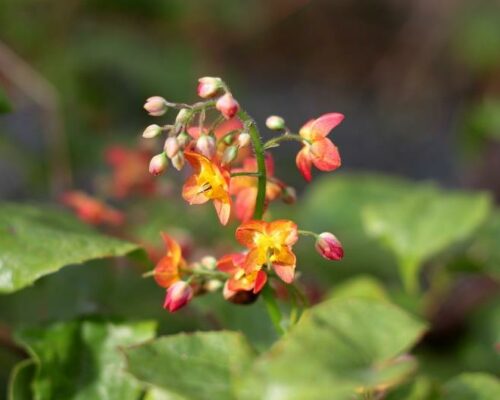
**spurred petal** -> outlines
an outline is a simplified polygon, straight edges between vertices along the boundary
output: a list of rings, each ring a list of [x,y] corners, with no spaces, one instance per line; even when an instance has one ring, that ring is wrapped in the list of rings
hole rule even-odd
[[[202,204],[208,201],[209,199],[204,193],[203,189],[197,184],[197,180],[195,174],[186,181],[184,185],[182,190],[182,194],[183,198],[191,204]]]
[[[307,140],[311,140],[311,128],[313,124],[316,121],[313,119],[311,119],[305,123],[301,128],[299,132],[300,136]]]
[[[311,154],[312,161],[317,168],[323,171],[332,171],[336,169],[341,166],[341,161],[339,153],[337,148],[329,139],[325,138],[314,142],[311,146],[310,154]]]
[[[180,280],[177,264],[173,262],[172,257],[168,255],[162,258],[157,264],[154,270],[154,278],[158,285],[162,287],[167,288],[176,282]]]
[[[280,251],[274,253],[272,258],[272,262],[274,266],[282,266],[295,267],[296,261],[296,257],[294,253],[287,247],[281,247]]]
[[[282,219],[271,222],[268,226],[267,232],[272,235],[279,235],[281,240],[284,245],[290,246],[296,243],[298,239],[297,225],[293,221],[289,220]]]
[[[231,200],[229,196],[227,196],[227,198],[221,200],[217,199],[213,201],[219,220],[222,225],[226,225],[227,224],[230,217],[231,209]]]
[[[267,275],[263,270],[259,270],[257,273],[255,280],[253,291],[255,293],[256,293],[260,292],[266,283],[267,281]]]
[[[237,218],[243,222],[251,220],[254,212],[257,192],[257,187],[250,187],[242,190],[237,194],[235,204],[235,213]]]
[[[264,221],[251,220],[244,223],[239,226],[236,231],[235,235],[237,240],[244,246],[250,248],[254,247],[255,245],[254,239],[256,234],[260,234],[264,233],[267,225]]]
[[[309,145],[305,145],[298,153],[296,157],[296,163],[297,167],[305,179],[307,181],[311,181],[312,177],[311,170],[312,161],[311,161],[308,146]]]
[[[181,248],[178,242],[165,233],[161,231],[161,235],[167,251],[167,255],[170,256],[175,264],[179,264],[181,260],[182,253]]]
[[[232,275],[242,269],[243,264],[245,260],[245,255],[242,253],[233,253],[222,256],[217,262],[217,268],[221,271]]]
[[[286,283],[290,284],[294,281],[294,276],[295,268],[291,266],[286,266],[274,265],[273,268],[277,275]]]
[[[329,113],[323,115],[316,119],[314,121],[310,127],[311,137],[313,141],[320,138],[327,136],[331,130],[341,123],[344,118],[344,115],[339,113]]]

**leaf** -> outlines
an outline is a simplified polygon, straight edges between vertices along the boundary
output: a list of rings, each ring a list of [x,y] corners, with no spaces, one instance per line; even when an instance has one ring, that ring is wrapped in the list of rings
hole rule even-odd
[[[425,376],[420,376],[413,381],[403,385],[392,391],[383,399],[385,400],[439,400],[438,390],[437,385]]]
[[[355,298],[353,297],[360,298],[371,299],[379,301],[389,301],[388,295],[385,289],[379,281],[369,276],[358,276],[340,284],[333,289],[328,296],[328,298],[342,299]]]
[[[86,320],[55,324],[46,328],[33,328],[19,331],[16,339],[27,348],[36,366],[36,371],[32,385],[35,400],[49,400],[57,398],[65,399],[92,400],[98,399],[103,400],[136,400],[142,391],[142,386],[124,372],[124,358],[119,348],[150,340],[154,335],[156,325],[151,322],[140,322],[128,324]]]
[[[34,362],[28,359],[20,362],[15,366],[11,374],[8,391],[8,400],[33,400],[33,394],[31,390],[31,384],[33,380],[35,374],[36,366]]]
[[[309,310],[302,318],[298,325],[287,334],[269,351],[258,358],[242,388],[242,399],[274,400],[279,399],[296,400],[303,399],[313,400],[317,399],[342,400],[352,397],[355,391],[360,392],[367,389],[384,388],[398,383],[414,370],[416,365],[412,357],[400,356],[409,350],[421,336],[424,330],[424,325],[400,309],[388,303],[365,299],[342,299],[327,301]]]
[[[55,272],[66,265],[80,263],[93,259],[107,257],[122,256],[136,249],[137,245],[106,236],[97,232],[63,211],[46,207],[1,203],[0,208],[0,293],[10,293],[29,285],[42,276]]]
[[[366,206],[363,212],[364,225],[368,233],[382,242],[394,253],[398,261],[401,276],[406,288],[409,292],[415,292],[417,288],[419,270],[423,263],[432,257],[458,242],[468,238],[485,220],[491,208],[491,200],[487,194],[472,194],[457,192],[448,192],[429,186],[417,186],[412,190],[408,190],[405,195],[396,200]]]
[[[254,353],[243,336],[237,332],[222,331],[220,332],[200,332],[192,334],[181,334],[163,337],[142,345],[127,349],[126,353],[130,372],[140,380],[172,393],[194,400],[218,400],[235,399],[236,382],[240,379],[243,372],[253,359]]]
[[[466,253],[473,259],[481,263],[484,271],[495,277],[500,278],[500,246],[498,245],[500,236],[500,212],[496,211],[481,228],[478,232],[472,244]]]
[[[450,380],[445,386],[443,400],[496,400],[500,399],[500,383],[498,379],[492,375],[481,373],[464,373]]]
[[[11,111],[12,108],[7,96],[4,90],[0,86],[0,114],[6,113]]]

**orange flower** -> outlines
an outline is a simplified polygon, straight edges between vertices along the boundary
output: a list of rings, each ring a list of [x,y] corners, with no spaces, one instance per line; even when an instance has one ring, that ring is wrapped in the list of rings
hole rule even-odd
[[[68,206],[74,210],[79,218],[83,221],[90,224],[95,225],[105,224],[117,226],[123,224],[125,218],[123,214],[100,201],[80,191],[72,191],[62,194],[61,199],[62,203]]]
[[[148,166],[152,155],[150,151],[146,150],[132,150],[119,146],[112,146],[106,150],[105,157],[107,163],[113,168],[112,183],[113,193],[116,198],[123,198],[135,192],[143,194],[153,194],[156,189],[156,182],[148,172]]]
[[[245,254],[241,253],[234,253],[223,256],[217,261],[217,268],[221,271],[229,274],[230,278],[226,282],[224,292],[227,296],[231,297],[235,292],[244,291],[251,291],[254,293],[258,293],[264,286],[267,280],[267,276],[265,272],[259,269],[256,269],[248,273],[246,272],[244,267],[246,258]]]
[[[257,177],[251,176],[236,176],[231,179],[230,189],[230,193],[236,196],[235,203],[235,214],[238,219],[244,222],[249,221],[252,217],[254,212],[257,194],[258,190],[257,185]],[[284,185],[278,180],[273,178],[274,170],[274,162],[270,154],[266,156],[267,185],[266,186],[266,204],[276,199],[280,194]],[[231,171],[235,173],[242,172],[257,172],[257,164],[255,158],[249,157],[244,160],[242,168],[236,168]]]
[[[292,247],[298,239],[297,225],[293,221],[287,220],[277,220],[270,223],[264,221],[253,220],[243,223],[236,231],[236,239],[243,245],[250,250],[246,257],[244,268],[247,273],[260,269],[264,265],[268,265],[272,266],[277,275],[286,283],[291,283],[294,278],[294,273],[296,262],[296,256],[292,251]]]
[[[297,155],[296,160],[297,167],[307,181],[310,181],[312,177],[311,172],[311,167],[313,163],[319,170],[326,171],[333,171],[341,165],[341,159],[337,147],[326,137],[333,128],[340,124],[344,117],[341,113],[329,113],[308,122],[300,129],[299,133],[303,140],[304,145]]]
[[[176,241],[166,234],[162,232],[161,234],[167,250],[166,255],[162,257],[156,265],[154,271],[154,277],[157,283],[164,288],[168,288],[173,284],[181,279],[180,274],[180,269],[185,266],[186,262],[182,257],[181,247]]]
[[[229,187],[230,172],[198,153],[186,151],[184,155],[196,172],[187,180],[183,187],[183,198],[191,204],[202,204],[210,200],[213,201],[221,224],[226,225],[229,219],[231,208],[231,199],[228,191]]]

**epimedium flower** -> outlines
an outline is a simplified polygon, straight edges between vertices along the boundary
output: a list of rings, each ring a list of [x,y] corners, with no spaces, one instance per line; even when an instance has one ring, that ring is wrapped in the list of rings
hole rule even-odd
[[[299,170],[307,181],[312,180],[311,169],[312,165],[322,171],[332,171],[336,169],[341,165],[341,161],[338,149],[327,136],[331,130],[341,123],[345,115],[338,113],[328,113],[309,121],[300,129],[299,134],[303,139],[304,146],[297,155],[296,160],[296,164]]]
[[[213,201],[217,214],[221,224],[226,225],[229,219],[231,210],[231,199],[229,193],[229,183],[230,175],[229,171],[206,157],[200,154],[194,152],[186,151],[184,154],[186,159],[194,169],[194,173],[184,184],[182,194],[185,200],[192,204],[202,204],[210,200]]]
[[[257,185],[257,177],[253,176],[242,175],[240,176],[235,176],[231,178],[230,193],[235,196],[235,202],[234,209],[236,218],[244,222],[249,221],[254,213],[256,198],[258,190]],[[272,156],[268,154],[265,161],[267,174],[266,193],[266,204],[274,200],[280,195],[284,185],[274,177],[274,162]],[[257,163],[254,157],[249,157],[244,160],[242,168],[236,168],[232,169],[232,173],[249,172],[255,172],[257,169]]]
[[[116,226],[123,224],[125,219],[124,214],[107,205],[101,201],[86,194],[86,193],[79,191],[71,191],[64,193],[61,197],[61,202],[74,210],[78,217],[83,221],[89,224],[96,225],[106,224]]]
[[[186,263],[182,256],[181,245],[168,235],[162,232],[161,235],[166,248],[166,254],[159,260],[154,269],[154,278],[158,285],[165,288],[168,288],[181,279],[180,271],[186,264]]]
[[[278,220],[271,222],[267,222],[259,220],[251,220],[239,226],[236,231],[236,238],[241,244],[249,249],[245,259],[244,268],[247,273],[251,273],[255,270],[267,265],[272,267],[276,273],[284,282],[289,283],[293,282],[296,263],[296,256],[292,251],[292,247],[298,239],[298,233],[297,226],[292,220]]]
[[[230,275],[230,277],[225,283],[223,291],[225,297],[228,298],[232,297],[236,292],[243,291],[250,291],[255,294],[261,291],[267,280],[267,274],[261,269],[255,269],[249,272],[246,271],[245,267],[246,255],[242,253],[233,253],[222,256],[217,262],[217,269]]]

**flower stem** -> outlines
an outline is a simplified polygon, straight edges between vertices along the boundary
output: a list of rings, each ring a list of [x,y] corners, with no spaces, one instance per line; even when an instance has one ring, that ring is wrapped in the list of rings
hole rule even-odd
[[[258,193],[257,194],[255,208],[253,218],[261,221],[264,211],[267,177],[266,173],[265,156],[265,152],[259,132],[253,119],[244,111],[239,111],[238,116],[248,127],[249,133],[251,137],[252,143],[254,149],[258,172],[259,174],[257,184]]]
[[[261,292],[266,306],[267,311],[274,326],[276,330],[279,335],[283,335],[284,333],[283,327],[281,325],[282,319],[282,315],[278,305],[274,294],[272,289],[268,283],[264,287]]]
[[[265,149],[272,148],[270,147],[275,147],[279,143],[283,141],[297,141],[302,143],[305,140],[300,135],[296,134],[286,133],[286,134],[271,139],[265,143],[264,148]]]
[[[243,176],[258,177],[260,176],[260,173],[258,172],[233,172],[235,173],[231,173],[231,177]]]

